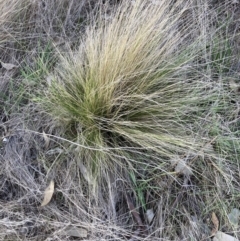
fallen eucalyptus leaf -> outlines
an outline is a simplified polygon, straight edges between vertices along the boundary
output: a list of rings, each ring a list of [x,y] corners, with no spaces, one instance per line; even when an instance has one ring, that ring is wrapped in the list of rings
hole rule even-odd
[[[212,215],[211,220],[214,226],[211,232],[211,236],[214,236],[217,232],[219,228],[219,221],[215,213],[213,211]]]
[[[7,63],[5,63],[1,62],[2,67],[6,69],[7,70],[12,70],[13,68],[17,68],[17,66],[13,64]]]
[[[54,191],[54,182],[55,181],[51,180],[49,185],[46,189],[44,193],[44,198],[41,204],[41,207],[47,205],[50,201],[52,198]]]
[[[73,237],[86,238],[88,234],[87,230],[83,228],[75,227],[69,227],[65,229],[64,232],[65,235]]]
[[[220,231],[219,231],[215,234],[215,238],[214,236],[213,241],[240,241],[232,236],[226,234]]]
[[[228,214],[229,221],[235,226],[239,226],[238,225],[240,214],[240,210],[236,208],[235,208],[233,209],[232,209],[230,214]]]

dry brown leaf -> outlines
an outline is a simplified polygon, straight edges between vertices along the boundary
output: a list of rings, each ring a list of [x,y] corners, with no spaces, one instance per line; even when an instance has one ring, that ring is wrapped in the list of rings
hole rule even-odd
[[[43,131],[43,136],[45,143],[45,148],[46,150],[49,146],[50,140],[46,133]]]
[[[211,236],[214,236],[217,232],[219,228],[219,221],[215,213],[213,211],[212,215],[211,220],[214,226],[211,232]]]
[[[240,241],[232,236],[226,234],[220,231],[219,231],[215,234],[215,238],[214,236],[213,241]]]
[[[2,67],[6,69],[7,70],[12,70],[13,68],[17,68],[17,66],[13,64],[7,63],[5,63],[1,62]]]
[[[73,237],[86,238],[88,235],[88,233],[86,229],[77,227],[68,227],[70,228],[66,228],[64,231],[65,235]]]
[[[51,180],[49,185],[46,189],[44,193],[44,198],[41,204],[41,207],[47,205],[50,201],[52,198],[54,191],[54,182],[55,181]]]

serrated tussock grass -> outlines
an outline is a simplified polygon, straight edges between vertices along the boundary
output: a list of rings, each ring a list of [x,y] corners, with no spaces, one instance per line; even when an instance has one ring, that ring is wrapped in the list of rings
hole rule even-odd
[[[208,26],[208,22],[199,24],[196,20],[188,16],[188,1],[179,0],[174,3],[162,0],[157,6],[147,1],[123,1],[118,8],[113,9],[111,14],[105,12],[103,6],[99,11],[99,16],[92,16],[92,20],[81,39],[81,44],[77,50],[61,55],[61,62],[54,71],[52,81],[44,91],[42,102],[43,106],[64,128],[64,138],[74,141],[78,147],[79,160],[90,166],[95,177],[108,170],[116,170],[116,167],[134,168],[135,164],[146,163],[156,166],[177,154],[189,152],[197,152],[202,144],[195,125],[208,109],[210,104],[217,98],[217,89],[206,76],[207,63],[206,56],[206,33],[203,28]]]

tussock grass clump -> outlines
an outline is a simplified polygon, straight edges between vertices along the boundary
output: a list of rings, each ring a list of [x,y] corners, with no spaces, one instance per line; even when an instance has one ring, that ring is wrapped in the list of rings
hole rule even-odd
[[[87,29],[78,50],[62,56],[62,60],[55,72],[53,80],[45,92],[44,105],[51,114],[65,126],[65,136],[79,145],[79,151],[80,159],[91,165],[92,169],[96,170],[127,165],[142,160],[149,162],[153,161],[155,167],[161,158],[168,159],[177,153],[196,152],[201,144],[195,130],[192,126],[205,111],[209,102],[215,100],[214,87],[198,69],[199,65],[205,65],[204,59],[199,63],[205,49],[206,35],[202,28],[203,22],[199,28],[190,16],[188,17],[189,1],[178,1],[174,3],[163,1],[156,5],[146,1],[125,1],[108,16],[102,7],[98,17],[94,17]]]

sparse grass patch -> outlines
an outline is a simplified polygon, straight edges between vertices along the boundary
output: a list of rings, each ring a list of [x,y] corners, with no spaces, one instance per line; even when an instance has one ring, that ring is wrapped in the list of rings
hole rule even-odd
[[[24,84],[26,84],[26,86],[31,86],[39,88],[44,81],[48,76],[56,61],[55,56],[54,58],[55,53],[54,53],[50,43],[49,43],[43,48],[39,46],[37,50],[36,49],[37,55],[33,60],[32,66],[28,66],[27,62],[26,65],[22,68],[21,73],[24,79]]]

